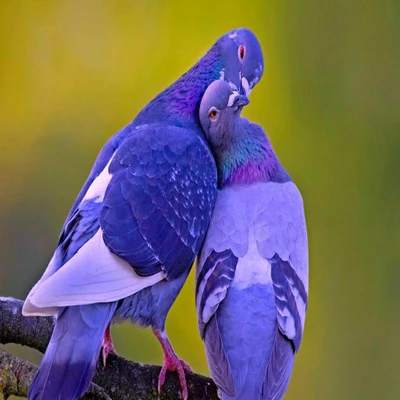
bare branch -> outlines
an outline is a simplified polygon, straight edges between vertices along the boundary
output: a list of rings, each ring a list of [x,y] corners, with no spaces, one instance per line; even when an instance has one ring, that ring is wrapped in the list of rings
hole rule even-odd
[[[106,399],[100,396],[102,387],[107,395],[114,400],[156,399],[165,400],[179,399],[180,387],[176,374],[170,373],[159,397],[157,391],[157,384],[160,367],[135,363],[110,354],[107,359],[107,364],[105,368],[99,362],[93,382],[101,388],[94,388],[91,399]],[[12,298],[0,298],[0,344],[14,343],[30,347],[44,352],[49,341],[54,324],[53,317],[23,317],[21,313],[23,301]],[[8,387],[16,387],[20,392],[22,396],[26,395],[26,389],[30,383],[34,374],[35,368],[32,364],[12,356],[2,350],[0,354],[0,394],[3,380],[8,382],[19,377],[21,387],[8,384]],[[219,399],[216,386],[211,379],[195,374],[187,374],[187,380],[189,391],[189,399],[196,400],[215,400]],[[23,371],[23,383],[20,374],[15,375],[15,371]],[[1,357],[5,357],[4,368]],[[15,366],[13,370],[10,366]]]
[[[0,393],[3,394],[5,399],[12,395],[24,397],[27,397],[28,389],[35,375],[37,369],[33,364],[14,356],[1,349],[0,350]],[[101,387],[92,383],[88,393],[82,398],[85,400],[112,400]]]

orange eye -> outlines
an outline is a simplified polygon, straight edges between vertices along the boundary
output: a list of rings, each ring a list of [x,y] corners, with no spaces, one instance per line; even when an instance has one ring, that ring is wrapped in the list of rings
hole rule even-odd
[[[217,117],[218,112],[216,112],[218,111],[214,108],[210,110],[208,115],[211,120],[215,120]]]
[[[244,45],[240,45],[238,49],[238,57],[241,63],[242,62],[243,62],[245,57],[246,51],[246,49]]]

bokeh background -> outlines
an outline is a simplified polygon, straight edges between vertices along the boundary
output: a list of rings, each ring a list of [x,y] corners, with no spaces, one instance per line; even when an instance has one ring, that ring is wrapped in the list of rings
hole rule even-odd
[[[309,230],[310,256],[310,294],[305,336],[286,399],[400,399],[400,311],[399,225],[400,175],[400,1],[242,1],[238,0],[184,3],[178,0],[154,1],[44,1],[0,0],[0,6],[0,186],[0,295],[23,298],[41,274],[52,254],[63,222],[101,147],[113,133],[133,119],[143,106],[196,62],[221,34],[235,27],[245,26],[254,30],[262,43],[266,64],[264,77],[252,94],[251,104],[243,114],[265,127],[281,160],[303,193]],[[176,350],[198,373],[208,373],[195,318],[192,275],[168,317],[167,329]],[[126,324],[112,328],[117,349],[122,356],[148,363],[161,363],[161,349],[151,333]],[[17,354],[38,362],[41,358],[37,352],[8,347]]]

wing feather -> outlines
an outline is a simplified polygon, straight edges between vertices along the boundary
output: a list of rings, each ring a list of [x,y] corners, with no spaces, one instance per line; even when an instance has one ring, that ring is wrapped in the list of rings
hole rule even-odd
[[[115,137],[103,149],[86,183],[72,209],[62,230],[57,249],[45,273],[29,294],[24,306],[24,314],[29,315],[55,315],[57,307],[117,300],[130,295],[163,279],[174,279],[190,268],[202,242],[209,222],[216,193],[216,171],[214,162],[208,148],[201,137],[191,130],[155,124],[136,128],[122,143]]]
[[[41,313],[43,313],[43,308],[68,306],[89,304],[115,301],[129,296],[164,279],[165,275],[162,271],[147,277],[138,276],[130,265],[125,261],[111,252],[103,241],[100,228],[95,235],[60,269],[44,281],[29,297],[29,303]],[[36,315],[33,310],[28,314]]]
[[[196,298],[199,328],[201,336],[204,340],[206,353],[211,373],[217,385],[226,393],[233,395],[235,392],[232,373],[222,340],[218,324],[217,311],[219,306],[226,296],[229,287],[232,282],[234,277],[238,259],[230,250],[219,252],[212,250],[204,263],[200,266],[196,284]]]
[[[113,175],[107,190],[100,215],[100,224],[103,231],[104,240],[111,251],[129,263],[138,275],[147,276],[164,271],[168,280],[179,276],[191,266],[202,242],[209,222],[216,193],[216,172],[214,162],[208,148],[200,137],[183,128],[171,127],[156,124],[138,131],[123,143],[117,151],[110,167],[110,171]],[[132,222],[121,224],[121,220]]]

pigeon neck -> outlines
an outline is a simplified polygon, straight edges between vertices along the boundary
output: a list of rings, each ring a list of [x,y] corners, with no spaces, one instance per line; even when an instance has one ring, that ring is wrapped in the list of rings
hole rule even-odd
[[[246,119],[241,119],[242,123],[237,128],[231,138],[232,139],[229,145],[219,153],[215,154],[218,166],[219,184],[219,188],[235,185],[243,185],[261,182],[274,182],[283,183],[291,180],[289,176],[277,158],[267,137],[259,126],[249,123]]]
[[[219,48],[216,43],[194,66],[174,83],[153,99],[139,114],[134,121],[135,125],[158,121],[167,124],[183,127],[199,127],[198,112],[201,99],[208,85],[215,80],[220,79],[223,66]]]

